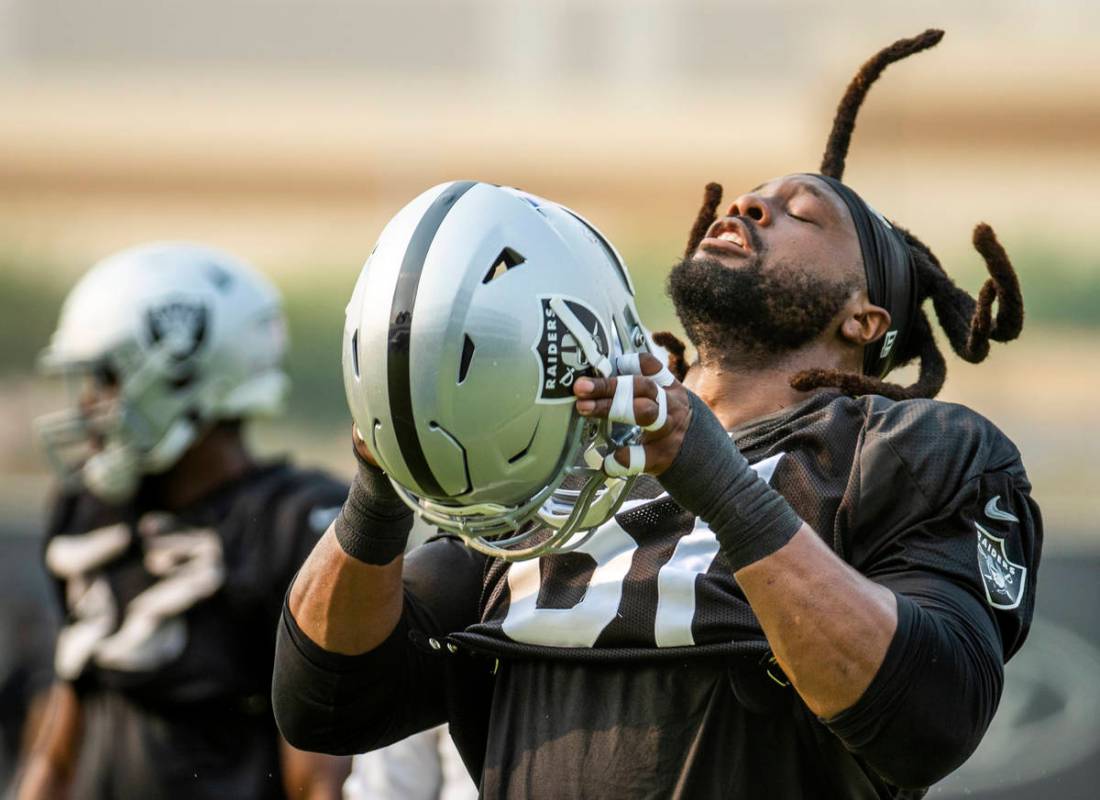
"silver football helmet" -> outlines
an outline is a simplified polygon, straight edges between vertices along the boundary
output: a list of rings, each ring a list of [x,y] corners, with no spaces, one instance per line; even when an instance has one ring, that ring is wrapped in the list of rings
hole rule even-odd
[[[609,450],[639,441],[639,428],[586,419],[575,413],[572,384],[582,374],[614,375],[617,357],[654,349],[636,310],[631,280],[619,254],[589,222],[560,205],[514,189],[476,182],[452,182],[433,187],[408,204],[388,223],[363,268],[347,308],[343,348],[343,374],[349,407],[362,437],[404,501],[428,522],[463,538],[472,549],[513,561],[572,549],[616,511],[635,477],[610,478],[600,467]]]
[[[213,249],[192,244],[158,243],[128,249],[96,264],[72,289],[63,305],[58,326],[38,363],[42,372],[64,375],[72,386],[91,379],[110,389],[96,394],[100,401],[90,405],[73,394],[71,408],[38,418],[35,423],[50,462],[65,482],[80,484],[107,502],[120,503],[132,496],[142,475],[167,471],[214,421],[245,418],[279,411],[289,383],[280,366],[287,341],[279,293],[270,283],[242,261]]]

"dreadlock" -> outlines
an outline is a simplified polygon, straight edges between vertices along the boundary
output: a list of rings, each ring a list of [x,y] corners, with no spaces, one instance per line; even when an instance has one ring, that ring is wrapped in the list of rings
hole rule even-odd
[[[989,224],[981,223],[974,228],[973,245],[984,260],[989,274],[976,299],[955,284],[930,249],[910,232],[894,224],[903,234],[915,264],[918,305],[930,298],[937,318],[953,350],[966,361],[979,364],[988,354],[990,341],[1006,342],[1016,338],[1022,330],[1024,310],[1018,279],[1009,259]],[[917,316],[896,363],[902,365],[919,359],[918,379],[912,385],[904,386],[861,374],[821,369],[804,370],[790,377],[790,385],[801,392],[831,386],[851,395],[879,394],[895,400],[935,397],[946,379],[946,362],[936,343],[928,316],[922,310]],[[841,180],[857,114],[872,84],[890,64],[937,45],[944,35],[942,30],[930,29],[915,37],[896,41],[876,54],[859,69],[839,103],[819,173]],[[688,256],[695,252],[715,218],[722,194],[722,186],[712,182],[706,186],[704,201],[691,231],[686,252]],[[661,334],[663,346],[672,350],[667,341],[671,334]],[[684,367],[682,355],[677,366]]]
[[[685,354],[686,348],[682,341],[672,333],[667,331],[653,333],[653,343],[665,349],[668,355],[668,368],[681,382],[686,375],[689,364],[686,359]]]

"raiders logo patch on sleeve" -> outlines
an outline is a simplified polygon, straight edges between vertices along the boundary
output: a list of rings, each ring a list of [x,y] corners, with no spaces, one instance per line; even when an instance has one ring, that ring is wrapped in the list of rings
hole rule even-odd
[[[988,603],[996,609],[1011,610],[1017,608],[1021,601],[1028,570],[1023,566],[1014,562],[1008,557],[1005,546],[1005,539],[995,536],[979,523],[975,523],[977,534],[977,555],[978,565]]]

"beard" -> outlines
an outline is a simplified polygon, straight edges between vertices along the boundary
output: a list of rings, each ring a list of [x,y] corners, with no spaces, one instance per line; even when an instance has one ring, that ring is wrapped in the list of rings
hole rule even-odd
[[[685,259],[674,266],[667,281],[667,290],[680,321],[703,361],[714,361],[743,368],[761,368],[808,344],[823,333],[842,308],[857,285],[852,279],[828,280],[808,268],[783,262],[772,264],[764,271],[761,252],[746,266],[731,269],[715,258],[704,256]]]

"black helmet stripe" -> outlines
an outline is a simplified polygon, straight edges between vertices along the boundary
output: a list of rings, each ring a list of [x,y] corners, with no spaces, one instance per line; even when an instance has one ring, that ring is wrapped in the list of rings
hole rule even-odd
[[[624,265],[609,242],[604,235],[586,220],[568,208],[561,208],[573,217],[595,236],[608,258],[614,266],[621,281],[631,297],[635,295],[633,286],[628,276]]]
[[[387,376],[391,418],[394,432],[403,458],[413,478],[426,494],[438,496],[445,494],[425,458],[417,433],[413,410],[410,376],[410,351],[412,322],[417,293],[426,255],[443,220],[461,196],[476,185],[477,181],[460,181],[452,184],[437,197],[421,218],[409,242],[398,274],[392,303],[388,335],[387,358]]]

